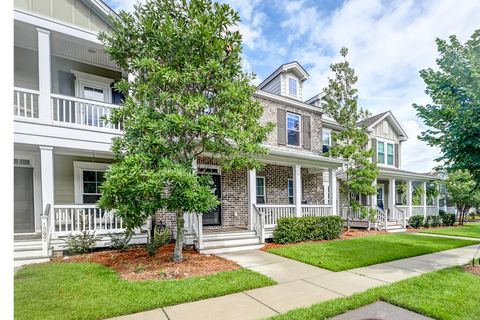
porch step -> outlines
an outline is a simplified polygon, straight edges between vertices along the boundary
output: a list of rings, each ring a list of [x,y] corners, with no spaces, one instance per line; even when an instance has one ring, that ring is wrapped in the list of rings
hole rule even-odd
[[[260,244],[251,244],[232,246],[225,246],[211,247],[207,249],[204,249],[200,250],[201,255],[202,254],[220,254],[224,253],[241,251],[252,250],[256,250],[261,248],[265,245],[258,243]]]
[[[246,238],[248,237],[252,238],[256,238],[256,232],[254,231],[250,231],[244,230],[246,231],[225,232],[220,232],[204,233],[203,236],[204,241],[216,240],[221,239],[221,240],[234,239]]]
[[[259,244],[259,238],[255,236],[250,236],[246,237],[224,238],[204,239],[203,246],[204,244],[204,249],[206,249],[219,247],[226,246],[233,247],[243,245],[250,245]]]
[[[387,225],[386,231],[390,233],[399,233],[404,232],[407,230],[401,225],[398,224],[394,225]]]
[[[26,257],[14,258],[14,267],[20,267],[25,265],[39,263],[47,262],[51,259],[41,256],[42,255],[38,256],[34,256]]]

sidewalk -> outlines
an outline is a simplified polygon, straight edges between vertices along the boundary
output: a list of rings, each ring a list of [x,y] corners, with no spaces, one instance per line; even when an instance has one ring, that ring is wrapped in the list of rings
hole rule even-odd
[[[234,261],[243,267],[266,275],[277,281],[277,285],[250,290],[220,297],[207,299],[114,318],[116,320],[160,319],[164,320],[195,319],[201,320],[226,319],[256,319],[268,317],[294,309],[337,298],[349,296],[371,288],[395,282],[447,267],[465,264],[470,261],[477,250],[478,245],[464,247],[410,258],[339,272],[334,272],[316,267],[258,250],[228,253],[220,256]]]

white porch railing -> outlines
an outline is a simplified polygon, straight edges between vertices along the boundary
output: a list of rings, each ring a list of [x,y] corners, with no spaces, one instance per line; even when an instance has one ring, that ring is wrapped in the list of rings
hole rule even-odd
[[[400,210],[404,212],[407,219],[411,216],[409,206],[405,205],[396,205],[396,207]]]
[[[257,234],[257,235],[260,239],[261,243],[265,243],[265,214],[261,211],[258,208],[254,203],[253,208],[253,218],[252,225],[253,229]]]
[[[278,219],[288,217],[296,217],[295,211],[296,205],[273,205],[257,204],[256,207],[259,213],[264,215],[265,223],[265,227],[267,228],[271,227],[275,227]]]
[[[349,206],[344,205],[341,211],[341,215],[342,219],[347,220],[347,216],[350,221],[355,222],[363,222],[368,223],[370,229],[371,224],[377,229],[386,227],[387,223],[388,216],[385,211],[378,207],[375,207],[375,216],[369,221],[368,217],[363,217],[360,210],[355,211],[350,213],[349,217],[348,214]],[[364,206],[365,209],[373,209],[369,206]]]
[[[424,215],[423,208],[423,206],[412,206],[412,212],[411,216],[418,215]]]
[[[108,212],[95,205],[81,204],[83,205],[53,205],[53,218],[51,221],[51,230],[54,236],[66,236],[75,233],[86,231],[95,231],[96,235],[126,231],[123,227],[122,219],[118,217],[112,212]]]
[[[393,211],[393,215],[396,219],[396,222],[400,224],[405,228],[406,227],[407,213],[403,209],[398,206],[395,205]]]
[[[435,216],[439,215],[439,208],[436,206],[427,206],[427,213],[426,211],[427,216]]]
[[[23,118],[38,119],[39,117],[39,91],[22,88],[14,87],[14,116]]]
[[[115,108],[119,108],[117,105],[96,101],[74,97],[55,94],[51,95],[52,120],[61,124],[70,125],[92,127],[109,129],[114,130],[121,130],[120,125],[105,122],[105,118],[109,118]]]
[[[333,212],[332,205],[302,205],[301,208],[302,212],[302,216],[329,216],[333,215]]]

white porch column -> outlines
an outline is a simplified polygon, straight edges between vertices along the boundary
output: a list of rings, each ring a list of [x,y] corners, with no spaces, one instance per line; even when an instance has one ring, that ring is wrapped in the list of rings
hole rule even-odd
[[[412,216],[412,182],[413,181],[409,180],[407,182],[407,199],[408,213],[409,217]]]
[[[426,195],[427,185],[427,181],[423,182],[423,191],[422,196],[423,212],[425,219],[427,215],[427,199]]]
[[[255,211],[254,213],[253,205],[256,204],[256,170],[255,168],[248,171],[247,180],[248,202],[248,215],[249,213],[248,224],[249,230],[253,230],[253,222]]]
[[[371,200],[370,204],[371,208],[376,208],[377,206],[377,191],[371,196]],[[375,182],[374,180],[373,184],[376,189],[377,183],[377,179],[375,179]]]
[[[50,40],[50,31],[38,28],[37,27],[38,41],[38,61],[39,93],[40,91],[39,100],[39,119],[50,122],[52,121],[52,113],[50,105],[51,85],[51,63]]]
[[[301,218],[302,214],[301,210],[302,192],[301,169],[301,167],[299,164],[295,164],[293,167],[293,177],[294,197],[295,201],[294,202],[296,207],[295,212],[296,210],[296,216]]]
[[[47,204],[54,205],[54,182],[53,159],[53,147],[49,146],[39,146],[40,150],[41,166],[41,176],[42,198],[42,215]]]
[[[395,206],[395,202],[396,188],[395,189],[396,180],[392,178],[390,178],[389,181],[389,205],[390,213],[393,214]]]
[[[335,215],[340,215],[338,211],[337,204],[337,181],[336,174],[337,170],[335,169],[329,169],[329,203],[332,207],[332,214]]]

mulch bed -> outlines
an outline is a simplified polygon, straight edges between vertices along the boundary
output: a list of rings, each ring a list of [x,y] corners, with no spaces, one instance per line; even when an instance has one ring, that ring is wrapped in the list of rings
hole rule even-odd
[[[368,236],[379,234],[386,234],[389,232],[372,230],[360,229],[352,229],[349,231],[345,230],[343,234],[338,239],[330,240],[325,240],[313,241],[294,243],[288,244],[266,243],[264,247],[260,250],[267,251],[271,249],[279,248],[307,243],[318,243],[330,241],[336,241]]]
[[[174,244],[169,244],[158,249],[155,257],[149,257],[144,247],[135,247],[123,252],[112,250],[95,252],[86,254],[63,257],[54,259],[54,262],[62,263],[79,262],[87,262],[100,264],[112,269],[117,272],[122,279],[129,280],[148,280],[171,279],[179,279],[194,276],[203,276],[225,271],[230,271],[242,268],[234,262],[212,255],[202,255],[193,250],[183,250],[183,261],[179,263],[172,262]]]
[[[471,273],[475,275],[480,276],[480,265],[470,266],[472,265],[466,266],[464,266],[464,271]]]

